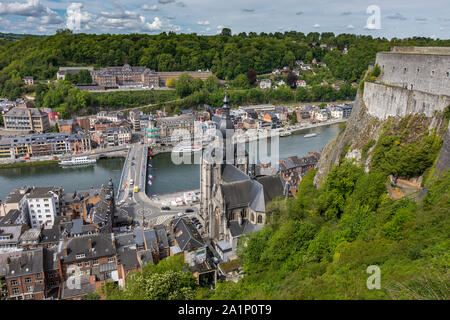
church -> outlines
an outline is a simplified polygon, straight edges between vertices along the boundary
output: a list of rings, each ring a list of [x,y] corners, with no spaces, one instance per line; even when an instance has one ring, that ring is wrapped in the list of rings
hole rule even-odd
[[[235,254],[239,237],[243,234],[260,230],[266,221],[266,206],[273,198],[284,196],[284,185],[279,174],[264,176],[256,176],[256,164],[250,164],[247,151],[239,153],[237,146],[232,143],[232,137],[229,137],[229,133],[234,131],[234,126],[230,116],[230,110],[226,92],[220,116],[213,117],[224,139],[223,153],[224,161],[214,161],[203,155],[201,160],[200,175],[200,220],[204,227],[204,236],[209,237],[215,244],[218,252],[226,261]],[[230,149],[234,161],[225,158]]]

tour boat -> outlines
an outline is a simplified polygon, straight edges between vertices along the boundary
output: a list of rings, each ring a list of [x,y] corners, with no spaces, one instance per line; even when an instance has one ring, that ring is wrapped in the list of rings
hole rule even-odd
[[[201,148],[197,146],[192,146],[186,145],[188,146],[178,146],[173,149],[173,152],[186,153],[192,152],[196,152],[201,150]]]
[[[318,135],[315,133],[310,133],[312,134],[308,134],[303,137],[307,138],[314,137]]]
[[[97,160],[94,158],[90,158],[86,156],[83,156],[79,157],[72,157],[71,159],[67,160],[63,160],[59,161],[59,165],[64,166],[84,165],[88,164],[92,164],[96,163]]]

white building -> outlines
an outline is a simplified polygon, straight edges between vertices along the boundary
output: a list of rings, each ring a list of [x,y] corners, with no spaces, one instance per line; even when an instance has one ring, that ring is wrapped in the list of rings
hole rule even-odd
[[[28,208],[29,215],[31,227],[34,228],[40,227],[41,225],[48,226],[53,226],[56,216],[59,212],[59,203],[60,201],[58,193],[53,187],[34,187],[27,196]]]
[[[261,80],[259,85],[261,89],[266,90],[264,89],[268,89],[272,87],[272,83],[270,79],[263,79]]]
[[[341,107],[335,106],[337,107],[332,107],[331,110],[331,117],[335,119],[342,119],[343,117],[343,111]]]
[[[319,111],[315,114],[315,116],[316,120],[321,121],[327,121],[329,118],[329,114],[327,110],[321,110]]]

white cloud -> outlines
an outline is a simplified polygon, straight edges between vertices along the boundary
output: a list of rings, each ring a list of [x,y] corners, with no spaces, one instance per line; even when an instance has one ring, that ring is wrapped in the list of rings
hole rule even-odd
[[[89,23],[93,22],[92,21],[93,17],[89,12],[83,10],[83,3],[72,3],[67,7],[66,14],[66,27],[72,30],[80,30],[84,28],[88,30],[90,29]]]
[[[149,6],[146,4],[144,4],[141,8],[141,10],[146,11],[158,11],[158,7],[157,5]]]
[[[406,16],[405,18],[402,14],[398,13],[394,13],[396,14],[388,15],[387,17],[388,19],[397,20],[406,20]]]
[[[320,26],[320,24],[316,24],[318,23],[314,24],[314,28],[319,28]]]
[[[24,16],[40,16],[46,12],[46,8],[41,4],[40,0],[27,0],[27,3],[17,2],[0,2],[0,15],[4,15],[8,14]]]
[[[175,0],[158,0],[158,2],[162,4],[166,4],[175,2]]]
[[[43,16],[41,20],[41,23],[47,25],[54,25],[64,23],[64,20],[54,11],[48,8],[46,10],[46,15]]]
[[[210,22],[206,20],[207,21],[197,21],[197,24],[202,26],[206,26],[210,25]]]
[[[354,26],[350,24],[345,27],[348,29],[354,29]]]
[[[157,31],[162,29],[163,25],[161,21],[158,17],[155,17],[152,23],[146,22],[145,23],[145,18],[143,17],[141,17],[141,19],[144,18],[142,21],[144,22],[144,28],[148,30],[149,31]]]

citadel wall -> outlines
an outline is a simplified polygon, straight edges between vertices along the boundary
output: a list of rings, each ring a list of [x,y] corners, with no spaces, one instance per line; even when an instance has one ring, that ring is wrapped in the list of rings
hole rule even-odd
[[[420,91],[412,90],[380,84],[368,82],[365,82],[364,89],[363,100],[365,105],[368,109],[369,114],[382,120],[386,119],[390,116],[394,116],[403,117],[409,114],[423,114],[428,117],[432,117],[435,110],[440,111],[444,110],[450,103],[450,96],[446,95],[433,94]]]
[[[377,54],[376,62],[377,62],[382,71],[380,76],[377,81],[413,90],[417,90],[434,94],[439,94],[450,95],[450,48],[446,47],[439,48],[415,47],[394,47],[391,52],[381,52]]]

